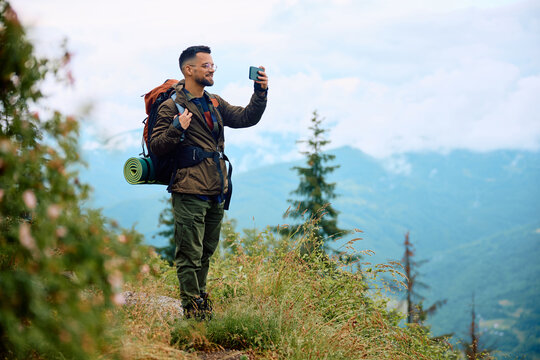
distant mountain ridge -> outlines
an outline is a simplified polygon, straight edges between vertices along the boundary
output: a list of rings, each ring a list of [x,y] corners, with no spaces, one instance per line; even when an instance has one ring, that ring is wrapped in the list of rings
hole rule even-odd
[[[417,260],[428,259],[428,263],[419,269],[423,281],[432,288],[421,293],[427,297],[426,304],[444,298],[449,301],[431,321],[435,334],[454,332],[458,337],[465,334],[469,324],[470,299],[474,290],[477,301],[478,312],[482,317],[481,325],[486,326],[486,338],[496,341],[498,348],[512,354],[524,353],[534,359],[540,358],[540,335],[538,330],[540,306],[530,299],[539,299],[540,248],[540,154],[520,151],[500,151],[481,153],[454,151],[447,154],[429,153],[409,153],[382,160],[371,157],[356,149],[344,147],[329,152],[337,156],[333,164],[341,165],[328,179],[337,184],[336,191],[339,195],[332,205],[339,211],[339,227],[362,230],[364,240],[357,242],[358,248],[374,250],[375,255],[365,261],[384,262],[389,259],[401,260],[404,233],[409,231],[415,248]],[[96,189],[95,204],[103,208],[106,215],[116,219],[124,226],[130,227],[137,221],[136,228],[145,234],[150,243],[163,243],[151,237],[156,231],[157,217],[164,205],[160,200],[167,196],[163,186],[127,186],[118,169],[127,158],[123,153],[102,160],[98,155],[90,161],[90,170],[82,174]],[[287,199],[298,184],[298,177],[290,168],[296,165],[304,165],[301,161],[263,167],[233,176],[234,190],[229,217],[237,220],[239,229],[284,224],[290,220],[281,218],[288,206]],[[100,176],[92,169],[100,160],[102,164]]]

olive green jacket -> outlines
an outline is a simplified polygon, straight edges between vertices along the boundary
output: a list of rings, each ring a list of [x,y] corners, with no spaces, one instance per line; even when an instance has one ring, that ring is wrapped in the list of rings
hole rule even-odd
[[[255,91],[247,107],[233,106],[217,95],[207,94],[213,99],[219,130],[219,134],[216,140],[206,122],[204,116],[193,102],[188,101],[183,90],[184,84],[184,79],[175,85],[176,93],[176,100],[170,99],[163,102],[158,109],[156,121],[150,141],[150,150],[159,157],[175,151],[178,146],[197,146],[206,151],[217,151],[224,152],[224,126],[235,128],[243,128],[253,126],[259,122],[266,107],[266,92]],[[181,168],[177,170],[171,189],[172,192],[179,193],[211,196],[221,194],[221,180],[215,164],[213,158],[206,158],[200,163],[191,167]],[[182,132],[172,125],[173,118],[178,112],[175,101],[193,114],[190,125],[186,130],[182,140]],[[227,177],[226,162],[221,158],[221,166],[224,176],[224,186],[225,192],[228,186]]]

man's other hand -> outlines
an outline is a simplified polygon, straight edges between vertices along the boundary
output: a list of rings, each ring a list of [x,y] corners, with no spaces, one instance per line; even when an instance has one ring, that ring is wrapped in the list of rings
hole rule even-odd
[[[181,131],[185,131],[190,125],[192,114],[186,109],[182,114],[178,114],[174,117],[173,122],[173,126],[179,130]]]

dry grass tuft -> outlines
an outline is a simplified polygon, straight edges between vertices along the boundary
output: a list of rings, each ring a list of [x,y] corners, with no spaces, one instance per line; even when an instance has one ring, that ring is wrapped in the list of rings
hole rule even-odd
[[[317,253],[305,254],[303,242],[309,240],[310,232],[302,233],[295,242],[291,239],[275,239],[271,232],[267,231],[248,238],[236,238],[233,245],[225,255],[214,257],[209,276],[209,289],[215,305],[215,316],[210,322],[182,321],[176,304],[177,288],[175,269],[157,260],[159,270],[140,277],[137,282],[129,285],[127,296],[129,306],[120,307],[116,315],[126,331],[121,344],[121,357],[132,359],[213,359],[217,356],[228,356],[232,359],[380,359],[457,359],[456,355],[446,345],[430,340],[424,328],[398,326],[403,316],[386,310],[388,299],[378,291],[369,291],[379,274],[390,274],[399,280],[399,274],[391,264],[371,267],[363,263],[361,271],[346,271],[350,265]]]

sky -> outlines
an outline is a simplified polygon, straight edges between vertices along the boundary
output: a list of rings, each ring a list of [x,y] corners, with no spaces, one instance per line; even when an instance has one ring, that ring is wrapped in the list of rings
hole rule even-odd
[[[12,0],[11,4],[26,26],[39,54],[58,57],[63,39],[73,56],[70,67],[76,82],[70,87],[47,84],[48,106],[79,116],[83,125],[82,147],[86,151],[101,149],[138,153],[144,112],[142,95],[169,78],[181,79],[178,63],[179,53],[188,46],[203,44],[211,46],[213,59],[218,68],[214,77],[215,85],[207,90],[220,95],[232,104],[246,106],[254,88],[247,73],[250,65],[265,65],[269,79],[268,106],[260,124],[248,129],[226,129],[226,145],[233,153],[237,167],[241,172],[258,166],[300,158],[298,140],[308,139],[310,120],[315,109],[323,119],[331,147],[352,146],[378,158],[392,158],[409,151],[430,151],[447,152],[457,149],[480,151],[511,149],[539,151],[540,144],[540,1],[484,0],[435,1],[431,0],[369,0],[363,1],[341,0],[192,1],[56,0]]]

